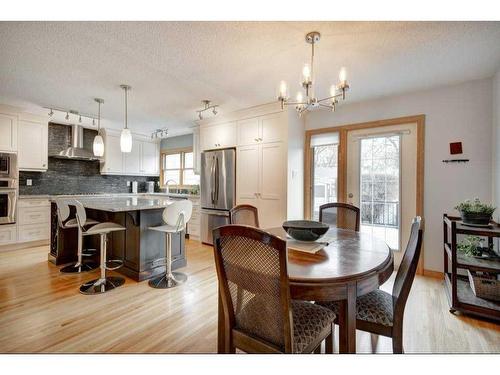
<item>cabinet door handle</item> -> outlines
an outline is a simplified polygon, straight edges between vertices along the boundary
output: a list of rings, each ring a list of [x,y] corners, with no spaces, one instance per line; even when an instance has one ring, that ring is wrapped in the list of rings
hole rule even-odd
[[[259,140],[258,138],[254,138],[254,139],[257,143]]]

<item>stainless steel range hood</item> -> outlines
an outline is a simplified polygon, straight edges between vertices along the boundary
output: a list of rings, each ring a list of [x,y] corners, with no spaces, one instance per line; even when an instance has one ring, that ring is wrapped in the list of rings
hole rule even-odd
[[[71,146],[57,154],[51,155],[50,156],[55,158],[76,160],[93,161],[98,161],[103,160],[99,157],[95,156],[92,152],[87,150],[83,148],[83,127],[79,125],[71,125],[71,130],[72,132],[71,137],[72,139]]]

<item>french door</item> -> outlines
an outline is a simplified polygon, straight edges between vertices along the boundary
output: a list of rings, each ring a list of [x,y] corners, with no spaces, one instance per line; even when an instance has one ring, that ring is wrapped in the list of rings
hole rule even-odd
[[[417,173],[417,133],[416,124],[406,124],[402,125],[347,131],[347,166],[346,170],[347,190],[347,202],[360,208],[361,222],[360,231],[368,233],[385,241],[390,248],[396,252],[404,248],[409,235],[412,218],[416,215]]]

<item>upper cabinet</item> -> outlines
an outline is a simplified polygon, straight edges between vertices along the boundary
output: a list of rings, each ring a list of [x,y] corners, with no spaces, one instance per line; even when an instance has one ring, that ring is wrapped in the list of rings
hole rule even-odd
[[[48,122],[42,119],[26,118],[20,117],[18,123],[18,165],[20,170],[29,171],[46,171],[48,167]]]
[[[260,143],[278,142],[284,140],[285,135],[284,130],[286,126],[286,122],[280,112],[275,114],[261,116],[249,119],[241,120],[237,122],[238,136],[238,146],[250,145]]]
[[[237,143],[237,135],[236,122],[229,122],[225,123],[211,126],[201,127],[200,132],[200,147],[202,151],[212,149],[235,147]]]
[[[17,152],[17,139],[18,119],[17,115],[13,114],[4,113],[0,113],[0,152]]]
[[[155,175],[159,173],[159,144],[155,142],[140,141],[141,149],[141,159],[140,157],[141,162],[140,171],[145,174],[150,175]]]
[[[129,153],[122,153],[120,147],[120,132],[107,129],[103,132],[104,134],[105,148],[104,159],[101,165],[101,174],[141,176],[159,176],[159,143],[140,136],[133,135],[132,151]]]

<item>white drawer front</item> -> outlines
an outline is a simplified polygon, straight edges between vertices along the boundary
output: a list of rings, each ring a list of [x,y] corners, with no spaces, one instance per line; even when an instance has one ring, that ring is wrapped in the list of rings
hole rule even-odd
[[[21,207],[18,211],[18,220],[20,225],[36,224],[49,223],[50,221],[50,209],[47,207],[37,207],[31,208],[25,207]]]
[[[197,224],[191,224],[191,221],[188,225],[188,233],[189,235],[198,236],[200,235],[200,226]]]
[[[49,239],[50,235],[50,227],[48,223],[46,224],[20,225],[18,228],[18,242],[24,242],[35,241]]]
[[[17,228],[14,224],[14,226],[8,225],[3,225],[1,226],[0,227],[0,245],[15,243],[17,240]]]
[[[19,199],[18,202],[18,207],[22,208],[23,207],[50,207],[50,202],[46,199]]]

